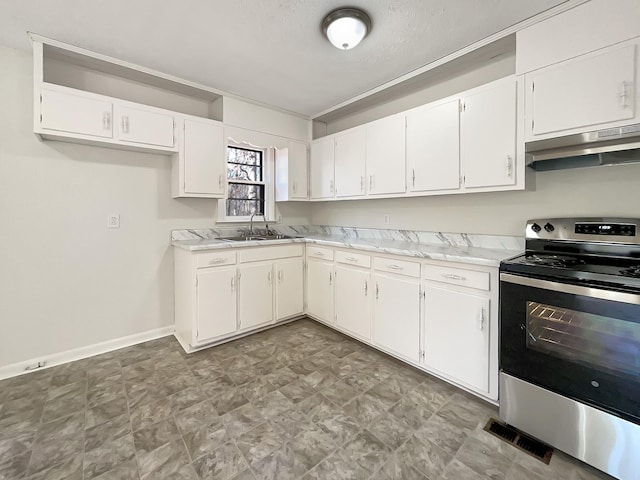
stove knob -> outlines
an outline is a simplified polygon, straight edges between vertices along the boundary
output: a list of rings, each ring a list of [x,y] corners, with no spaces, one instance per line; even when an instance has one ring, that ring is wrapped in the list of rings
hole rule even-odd
[[[541,227],[537,223],[533,223],[531,226],[531,229],[536,233],[540,232],[541,231]]]
[[[546,223],[544,227],[544,229],[545,231],[550,233],[554,231],[554,226],[552,224],[548,223]]]

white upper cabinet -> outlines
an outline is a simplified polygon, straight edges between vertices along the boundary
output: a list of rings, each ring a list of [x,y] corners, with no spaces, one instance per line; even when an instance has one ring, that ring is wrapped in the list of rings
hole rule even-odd
[[[637,45],[632,44],[578,57],[534,72],[526,75],[526,140],[533,140],[603,128],[613,123],[635,118],[637,114],[636,105]]]
[[[318,138],[311,143],[310,170],[310,195],[311,199],[326,199],[334,197],[335,186],[334,181],[335,155],[335,145],[334,136]]]
[[[276,201],[304,200],[308,199],[308,148],[306,143],[295,141],[289,141],[289,147],[281,149],[276,149],[275,155],[276,171]]]
[[[405,179],[405,122],[404,115],[399,114],[384,118],[366,125],[366,172],[368,177],[366,181],[366,188],[369,195],[403,194],[406,190]]]
[[[337,198],[348,197],[361,196],[365,195],[366,159],[366,140],[364,127],[358,127],[339,134],[335,135],[335,194]]]
[[[190,197],[221,198],[225,196],[226,177],[225,146],[223,130],[223,126],[218,122],[202,119],[185,118],[182,122],[182,128],[181,147],[177,156],[177,164],[174,163],[174,186],[173,197]]]
[[[123,141],[137,143],[167,147],[173,147],[175,143],[175,120],[173,116],[168,113],[162,113],[152,110],[148,110],[141,106],[139,108],[117,105],[117,125],[118,139]]]
[[[460,185],[460,154],[459,137],[460,133],[459,120],[460,103],[459,98],[439,105],[428,105],[414,109],[408,112],[406,116],[407,185],[410,192],[422,192],[458,189]]]
[[[108,101],[77,93],[61,91],[42,89],[41,93],[40,118],[40,125],[41,129],[98,137],[113,138],[113,103]]]
[[[460,154],[463,167],[465,188],[476,188],[510,186],[516,184],[517,164],[517,83],[515,79],[496,82],[489,87],[479,89],[463,97],[463,110],[461,114],[460,137]]]

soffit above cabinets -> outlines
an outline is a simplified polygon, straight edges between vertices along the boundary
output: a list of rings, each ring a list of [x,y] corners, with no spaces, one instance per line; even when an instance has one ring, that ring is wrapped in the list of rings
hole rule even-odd
[[[555,7],[573,6],[583,0],[456,0],[445,2],[434,0],[405,0],[390,2],[357,0],[349,5],[366,9],[373,21],[372,33],[356,48],[345,52],[334,48],[322,35],[320,23],[328,11],[344,5],[337,0],[251,1],[225,0],[209,2],[157,2],[152,0],[96,2],[77,0],[60,0],[56,2],[26,2],[22,0],[4,0],[0,5],[0,44],[22,49],[28,49],[28,31],[130,62],[230,93],[312,117],[329,111],[335,106],[390,82]]]

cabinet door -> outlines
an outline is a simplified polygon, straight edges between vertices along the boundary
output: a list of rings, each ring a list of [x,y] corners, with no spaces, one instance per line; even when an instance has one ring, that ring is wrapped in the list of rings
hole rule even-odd
[[[333,198],[334,194],[334,158],[335,146],[333,137],[327,137],[315,140],[311,144],[310,171],[310,177],[311,199]]]
[[[319,319],[329,323],[334,323],[334,279],[333,264],[331,263],[314,260],[309,260],[307,267],[307,310],[309,314]]]
[[[217,195],[224,196],[225,192],[225,177],[224,138],[222,125],[184,119],[184,147],[183,151],[184,185],[185,193]]]
[[[366,158],[365,129],[361,127],[336,136],[335,141],[335,190],[336,197],[347,197],[365,195]]]
[[[200,343],[218,337],[224,336],[233,333],[237,328],[236,305],[236,266],[227,268],[221,267],[197,270],[196,304],[197,314],[196,342]]]
[[[336,266],[335,271],[336,278],[335,301],[336,325],[357,336],[364,339],[371,339],[371,285],[370,272],[366,270],[340,266]]]
[[[385,275],[375,274],[374,278],[375,299],[373,313],[373,338],[375,343],[418,364],[420,355],[420,282],[416,280]]]
[[[137,108],[125,107],[118,107],[118,139],[125,141],[150,145],[169,147],[174,147],[174,117],[171,115]]]
[[[304,199],[308,199],[308,165],[307,144],[301,142],[291,141],[289,151],[289,175],[290,179],[289,186],[291,198]]]
[[[427,106],[412,110],[406,115],[407,129],[406,135],[407,151],[407,183],[409,192],[417,192],[456,189],[460,188],[460,149],[459,145],[460,135],[459,121],[460,111],[460,101],[456,100],[435,106]]]
[[[527,95],[531,97],[528,106],[532,114],[528,127],[534,136],[584,127],[593,127],[585,130],[596,129],[598,125],[633,118],[635,114],[635,96],[636,46],[632,45],[597,55],[568,61],[527,76]]]
[[[113,112],[113,103],[71,94],[64,92],[45,90],[41,91],[41,127],[45,129],[108,138],[112,138],[113,134],[112,124]]]
[[[259,326],[273,322],[273,265],[269,263],[267,264],[253,264],[243,265],[239,267],[239,322],[241,330]]]
[[[406,189],[405,138],[405,120],[403,115],[394,115],[369,124],[366,128],[366,166],[368,193],[371,195],[404,193]]]
[[[435,287],[428,286],[425,291],[425,319],[424,344],[426,366],[483,392],[487,392],[489,384],[489,315],[490,299]]]
[[[460,148],[466,188],[515,185],[516,181],[515,175],[516,147],[516,103],[517,85],[515,79],[511,82],[503,82],[465,97],[461,119]]]
[[[276,263],[276,321],[303,313],[304,284],[303,263],[303,258],[294,258],[296,259],[283,260]]]

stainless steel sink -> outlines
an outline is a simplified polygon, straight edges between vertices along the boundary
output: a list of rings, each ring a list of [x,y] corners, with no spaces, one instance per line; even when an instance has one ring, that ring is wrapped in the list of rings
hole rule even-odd
[[[219,240],[231,241],[232,242],[254,241],[262,241],[267,239],[265,237],[257,236],[235,236],[233,237],[220,237]]]
[[[276,234],[278,235],[268,235],[264,236],[250,235],[244,235],[228,237],[221,237],[217,239],[221,240],[233,242],[255,241],[276,240],[293,239],[298,237],[286,235]]]

